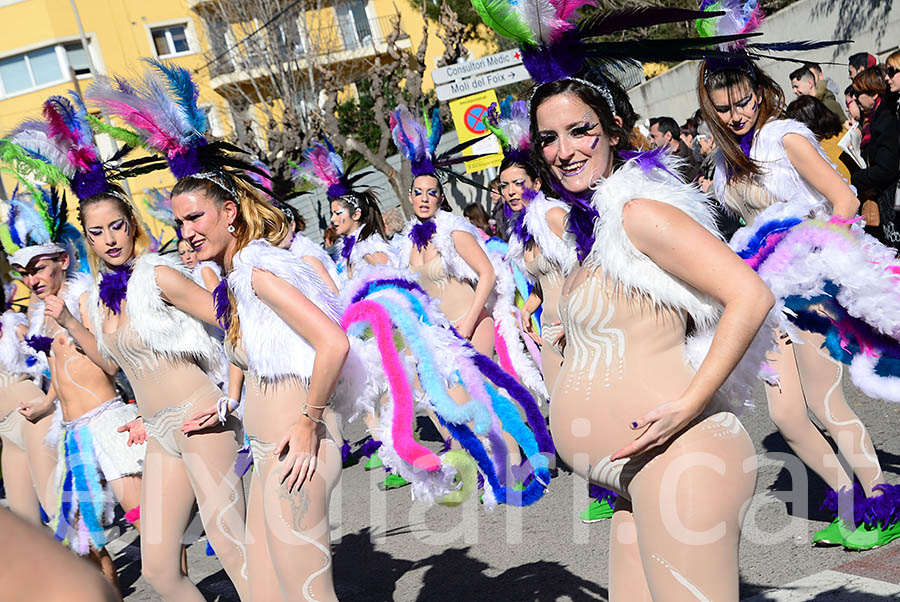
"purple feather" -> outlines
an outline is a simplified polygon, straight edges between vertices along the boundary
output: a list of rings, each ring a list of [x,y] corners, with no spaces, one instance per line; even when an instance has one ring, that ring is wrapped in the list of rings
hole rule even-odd
[[[382,446],[382,442],[374,440],[370,437],[358,448],[357,453],[360,457],[369,457],[377,452],[380,447]]]
[[[344,238],[343,245],[341,251],[341,256],[344,260],[349,261],[352,251],[356,241],[356,237],[351,235]]]
[[[426,155],[419,160],[411,161],[411,172],[414,177],[425,175],[434,175],[435,169],[432,159],[429,155]]]
[[[607,500],[611,505],[614,503],[618,496],[615,492],[591,483],[589,486],[589,495],[591,499],[599,501]]]
[[[249,446],[238,450],[234,469],[237,476],[243,477],[253,464],[253,457]]]
[[[434,220],[430,219],[413,226],[409,234],[410,239],[419,251],[425,248],[429,243],[436,232],[436,225]]]
[[[215,288],[212,293],[217,322],[222,329],[226,331],[230,328],[231,312],[231,307],[228,292],[228,285],[227,278],[223,278]]]
[[[327,193],[328,199],[337,199],[344,196],[348,195],[350,193],[350,189],[343,180],[332,184],[328,186]]]
[[[549,47],[532,47],[524,44],[521,48],[523,63],[536,84],[541,84],[555,81],[576,75],[584,66],[584,52],[580,47],[581,43],[575,36],[567,32],[558,42]]]
[[[196,141],[196,146],[190,146],[184,152],[173,155],[167,158],[167,161],[171,172],[176,179],[190,176],[207,170],[203,163],[199,157],[199,148],[207,144],[203,138]]]
[[[104,273],[99,284],[99,295],[102,302],[115,314],[119,314],[121,310],[121,303],[126,298],[128,282],[131,276],[132,269],[131,265],[125,265],[114,268],[112,271]]]
[[[70,182],[72,190],[79,200],[84,200],[96,195],[103,193],[109,190],[109,183],[104,172],[103,166],[99,163],[92,163],[87,171],[76,171]]]
[[[342,464],[346,464],[349,458],[351,458],[352,452],[350,444],[348,440],[344,438],[341,448]]]
[[[32,336],[27,336],[25,340],[29,347],[36,352],[42,352],[48,355],[50,354],[53,338],[39,335]]]
[[[749,158],[754,137],[755,127],[748,132],[740,137],[739,144],[740,147],[745,156]]]
[[[551,180],[551,184],[557,196],[571,207],[566,222],[566,229],[575,236],[576,250],[579,262],[583,261],[590,252],[595,240],[594,233],[594,220],[600,216],[591,204],[590,189],[584,193],[585,199],[568,191],[558,183]]]
[[[666,145],[658,148],[646,151],[620,151],[620,156],[627,161],[634,162],[644,173],[648,173],[655,169],[659,169],[668,173],[681,181],[681,177],[670,170],[663,159],[664,155],[668,152]]]
[[[523,246],[527,246],[533,239],[533,237],[528,230],[524,221],[526,213],[526,208],[521,209],[512,224],[512,233],[516,236]]]

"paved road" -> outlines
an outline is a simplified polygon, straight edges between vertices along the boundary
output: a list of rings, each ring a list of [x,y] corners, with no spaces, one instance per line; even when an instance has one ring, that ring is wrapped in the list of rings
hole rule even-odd
[[[383,472],[365,473],[360,465],[345,470],[332,504],[334,569],[337,591],[342,602],[466,602],[475,601],[508,602],[606,601],[609,521],[583,526],[576,517],[588,501],[585,482],[561,470],[544,499],[527,509],[501,507],[488,514],[475,502],[454,509],[413,504],[408,489],[381,492],[376,486]],[[822,500],[823,484],[788,457],[786,444],[770,422],[761,390],[755,407],[743,419],[760,455],[758,486],[741,550],[741,598],[758,602],[773,600],[799,602],[803,600],[859,602],[900,598],[900,540],[883,549],[854,554],[839,548],[812,548],[809,543],[812,533],[826,524],[816,509]],[[900,483],[900,407],[863,397],[847,382],[846,387],[852,405],[869,428],[889,483]],[[203,542],[189,548],[190,572],[210,601],[238,600],[216,560],[205,556]],[[129,602],[157,599],[139,575],[139,555],[132,533],[126,533],[116,544],[123,551],[117,562]],[[348,435],[361,435],[360,426],[351,429]]]

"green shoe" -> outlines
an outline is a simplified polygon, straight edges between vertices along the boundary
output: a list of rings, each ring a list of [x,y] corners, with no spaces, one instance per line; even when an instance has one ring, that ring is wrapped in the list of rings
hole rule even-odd
[[[593,500],[587,508],[580,514],[580,518],[583,523],[591,523],[610,518],[613,516],[613,509],[605,498],[603,501]]]
[[[880,526],[871,527],[862,525],[844,538],[843,544],[846,549],[856,551],[864,551],[880,547],[900,537],[900,522],[897,522],[889,527],[883,528]]]
[[[399,475],[395,473],[389,473],[385,479],[383,483],[383,489],[388,490],[400,488],[405,487],[411,483]]]
[[[843,545],[846,537],[853,532],[846,525],[841,518],[835,518],[828,526],[815,533],[812,540],[813,545],[830,546],[834,546]]]
[[[380,457],[377,453],[373,453],[369,458],[367,462],[364,466],[364,470],[368,471],[383,467],[383,462]]]

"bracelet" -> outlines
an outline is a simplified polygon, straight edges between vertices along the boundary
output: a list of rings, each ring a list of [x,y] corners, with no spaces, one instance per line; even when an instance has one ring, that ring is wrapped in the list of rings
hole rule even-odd
[[[321,406],[314,405],[304,402],[304,407],[306,408],[321,409],[323,410],[329,407],[330,404],[326,404]]]
[[[304,403],[304,407],[302,409],[301,413],[315,423],[319,424],[323,426],[327,426],[326,422],[323,419],[314,417],[308,413],[307,404]],[[316,407],[314,406],[308,406],[311,407]]]
[[[240,403],[236,400],[227,396],[223,396],[217,401],[216,406],[218,416],[220,423],[225,423],[229,413],[230,413],[239,407]]]

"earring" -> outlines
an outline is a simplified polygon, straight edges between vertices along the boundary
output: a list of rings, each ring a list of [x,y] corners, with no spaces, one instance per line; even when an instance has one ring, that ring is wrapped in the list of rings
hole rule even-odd
[[[227,228],[227,230],[228,232],[233,234],[235,231],[235,227],[232,225],[234,224],[229,224]]]

